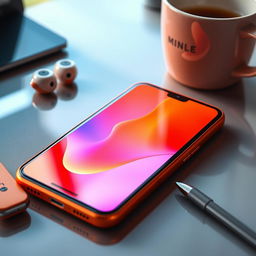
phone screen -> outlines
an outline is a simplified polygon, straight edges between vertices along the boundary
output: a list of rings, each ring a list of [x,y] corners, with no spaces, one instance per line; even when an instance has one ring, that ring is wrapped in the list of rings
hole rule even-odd
[[[115,101],[77,127],[25,165],[22,171],[24,175],[35,180],[48,187],[58,191],[100,212],[109,212],[115,210],[156,174],[166,162],[178,155],[187,143],[194,139],[196,135],[204,129],[221,114],[216,108],[189,99],[184,102],[169,96],[167,91],[148,85],[140,85],[133,88]]]

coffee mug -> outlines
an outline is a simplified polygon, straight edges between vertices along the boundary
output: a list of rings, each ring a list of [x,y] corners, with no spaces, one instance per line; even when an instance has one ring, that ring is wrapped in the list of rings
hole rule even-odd
[[[162,41],[166,65],[168,72],[174,79],[183,84],[190,87],[209,90],[225,88],[235,83],[242,77],[249,77],[256,76],[256,67],[249,67],[248,63],[253,52],[256,36],[256,1],[252,0],[162,0],[161,26],[162,34]],[[240,16],[218,18],[214,17],[201,16],[189,13],[188,8],[197,9],[202,7],[211,9],[232,11]]]

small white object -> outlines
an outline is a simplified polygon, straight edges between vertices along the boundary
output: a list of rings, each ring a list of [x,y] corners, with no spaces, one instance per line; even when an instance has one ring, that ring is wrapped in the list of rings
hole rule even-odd
[[[77,75],[77,69],[76,65],[74,61],[69,59],[62,59],[58,61],[57,61],[54,67],[54,73],[58,80],[63,83],[66,84],[72,84],[75,79]]]
[[[30,84],[37,92],[42,93],[49,93],[53,92],[56,88],[57,84],[57,80],[53,72],[49,69],[40,69],[35,72],[34,73],[31,81]]]

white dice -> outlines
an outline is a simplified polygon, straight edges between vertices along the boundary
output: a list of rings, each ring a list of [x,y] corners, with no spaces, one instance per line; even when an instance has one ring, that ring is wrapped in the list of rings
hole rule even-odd
[[[60,86],[64,86],[66,85],[71,86],[77,75],[77,69],[76,65],[74,61],[69,59],[62,59],[58,61],[57,61],[54,66],[54,71],[53,71],[49,69],[40,69],[33,73],[33,76],[31,81],[30,84],[36,91],[42,94],[47,94],[52,92],[56,89],[57,85],[57,82]]]
[[[30,84],[34,89],[40,93],[50,93],[54,91],[56,89],[57,85],[57,80],[53,72],[49,69],[40,69],[35,72],[34,73],[31,81]]]
[[[77,69],[76,65],[74,61],[69,59],[64,59],[57,61],[54,67],[54,73],[57,79],[61,82],[65,84],[72,84],[75,79],[77,75]]]

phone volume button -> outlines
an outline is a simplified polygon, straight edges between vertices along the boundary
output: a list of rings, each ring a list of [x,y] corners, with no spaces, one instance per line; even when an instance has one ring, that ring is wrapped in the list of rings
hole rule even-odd
[[[193,151],[188,154],[189,155],[184,158],[186,159],[183,159],[183,162],[186,162],[188,160],[199,150],[200,146],[197,146]]]

